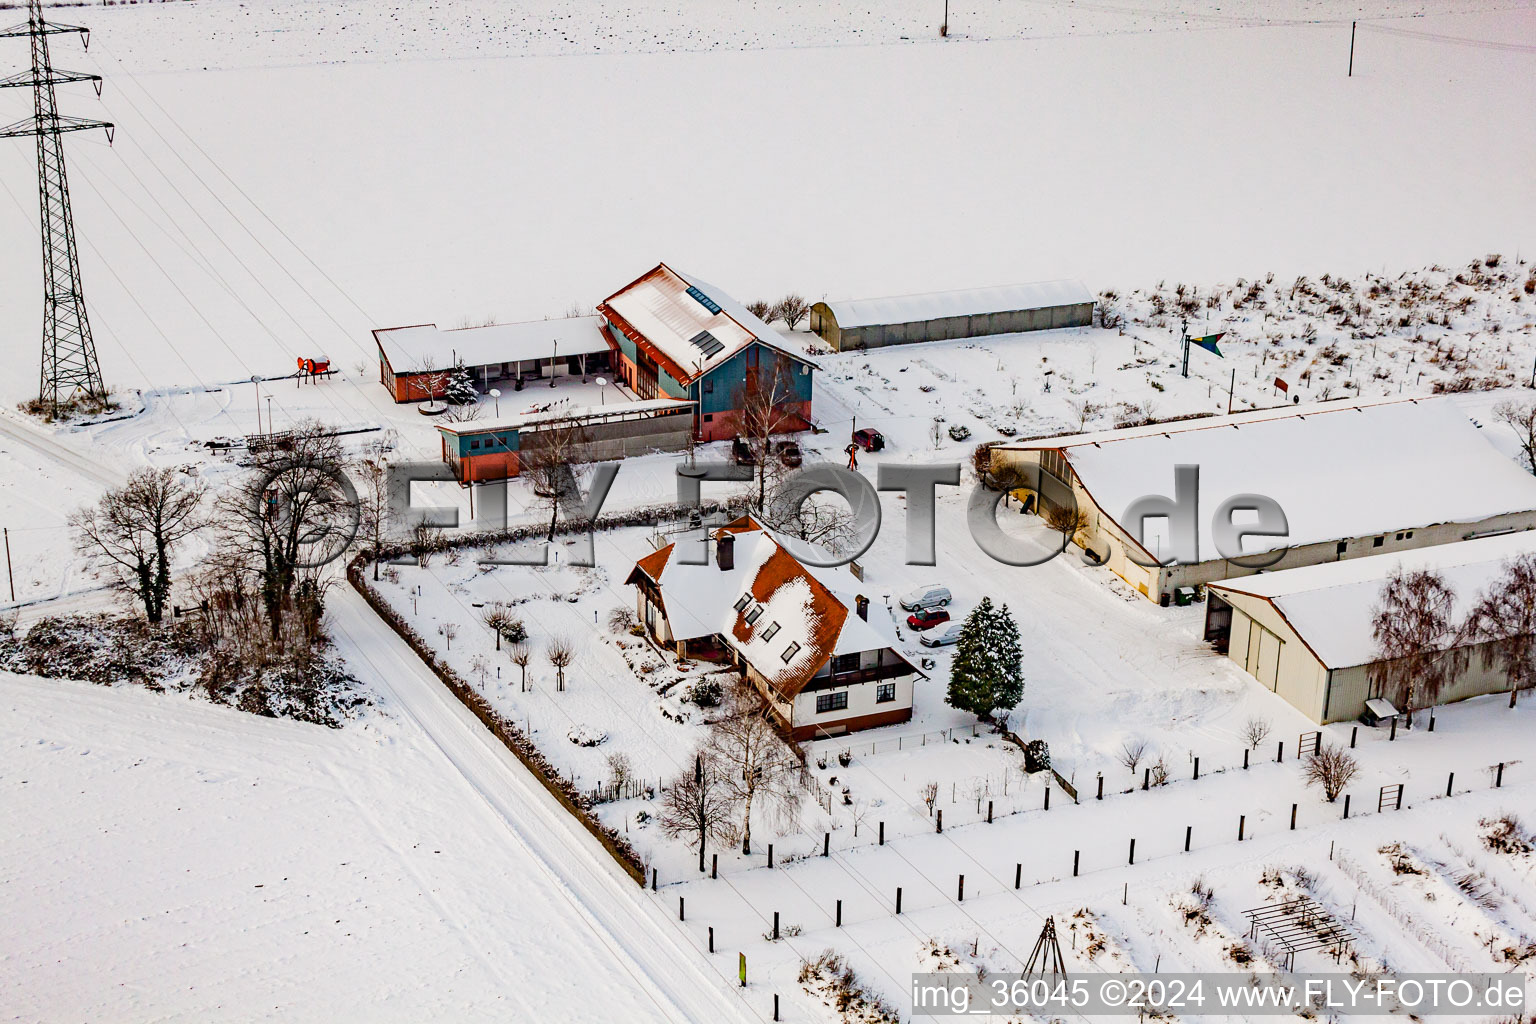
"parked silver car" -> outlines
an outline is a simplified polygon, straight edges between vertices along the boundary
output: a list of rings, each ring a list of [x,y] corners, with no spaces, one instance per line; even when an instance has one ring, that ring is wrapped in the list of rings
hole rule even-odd
[[[957,622],[950,624],[947,628],[923,634],[919,637],[919,641],[922,645],[934,648],[953,645],[958,643],[963,627],[963,623]]]
[[[948,588],[938,584],[928,584],[917,588],[901,596],[899,600],[900,606],[907,611],[915,611],[946,606],[952,601],[952,595]]]

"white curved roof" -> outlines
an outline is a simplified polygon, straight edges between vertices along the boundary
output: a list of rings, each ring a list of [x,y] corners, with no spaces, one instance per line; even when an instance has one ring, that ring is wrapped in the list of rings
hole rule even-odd
[[[912,323],[944,318],[1092,303],[1095,298],[1081,281],[1064,279],[1013,285],[880,298],[826,302],[839,326],[844,329],[881,324]]]

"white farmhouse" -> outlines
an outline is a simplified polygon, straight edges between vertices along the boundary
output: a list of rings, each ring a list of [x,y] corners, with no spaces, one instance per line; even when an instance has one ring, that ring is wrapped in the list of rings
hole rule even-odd
[[[639,560],[627,580],[637,590],[637,613],[655,642],[674,648],[679,656],[733,663],[764,696],[780,722],[795,740],[805,740],[907,721],[912,717],[913,689],[918,670],[896,651],[888,615],[869,622],[867,597],[858,593],[859,581],[846,569],[803,566],[771,533],[749,516],[711,531],[707,564],[684,564],[674,542]]]

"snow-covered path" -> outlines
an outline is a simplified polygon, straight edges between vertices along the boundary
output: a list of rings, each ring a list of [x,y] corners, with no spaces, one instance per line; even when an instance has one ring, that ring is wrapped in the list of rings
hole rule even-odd
[[[348,591],[334,601],[340,642],[356,672],[376,688],[385,712],[338,731],[251,716],[167,695],[0,674],[0,797],[9,825],[0,837],[0,983],[8,1016],[30,1020],[453,1020],[607,1021],[621,1008],[626,1021],[740,1021],[755,1017],[690,951],[674,946],[671,926],[507,754],[447,697],[419,662]]]
[[[543,882],[571,908],[650,1005],[631,1005],[629,1019],[689,1020],[703,1022],[752,1019],[743,1005],[731,998],[721,978],[707,976],[692,950],[677,942],[673,928],[640,895],[635,886],[528,773],[441,684],[349,587],[332,601],[333,630],[352,670],[386,697],[399,713],[409,717],[441,756],[460,774],[465,785],[501,819],[517,846],[528,854]],[[616,984],[612,977],[594,980],[595,991]]]

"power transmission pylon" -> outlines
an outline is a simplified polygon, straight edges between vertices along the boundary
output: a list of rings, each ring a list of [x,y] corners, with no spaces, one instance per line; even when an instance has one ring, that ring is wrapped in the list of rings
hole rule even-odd
[[[27,23],[0,31],[0,38],[30,36],[32,69],[0,79],[0,88],[31,86],[34,98],[34,116],[0,128],[0,138],[36,136],[43,259],[44,305],[43,344],[39,398],[55,411],[60,403],[82,396],[103,397],[105,392],[85,307],[61,138],[65,132],[104,128],[111,142],[114,126],[107,122],[59,115],[54,86],[59,83],[90,81],[100,96],[102,81],[99,75],[57,70],[50,65],[48,35],[78,32],[88,47],[88,28],[48,23],[42,17],[40,0],[29,0]]]

